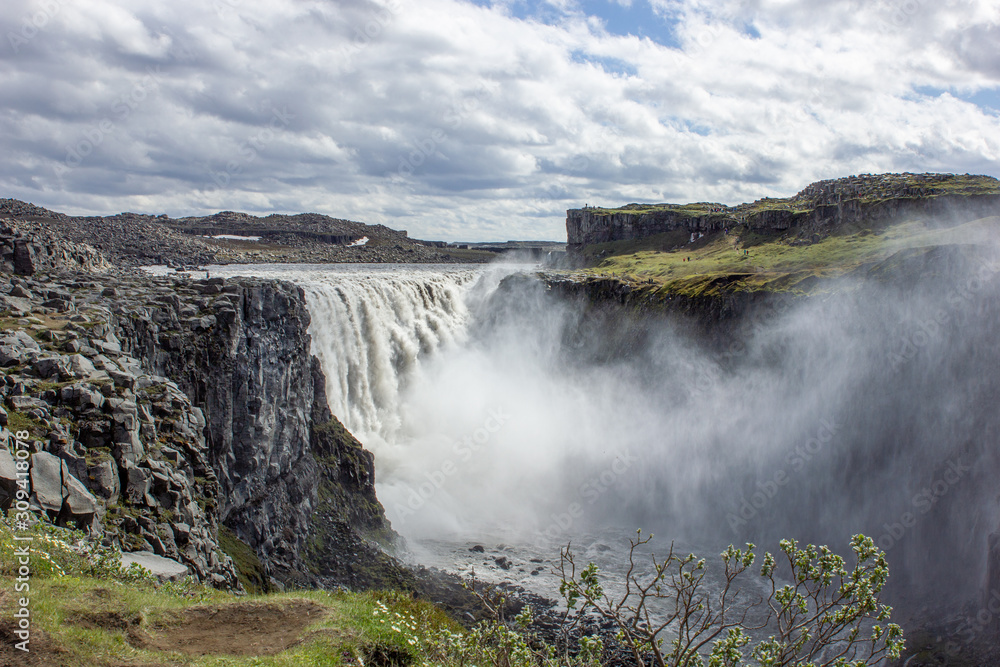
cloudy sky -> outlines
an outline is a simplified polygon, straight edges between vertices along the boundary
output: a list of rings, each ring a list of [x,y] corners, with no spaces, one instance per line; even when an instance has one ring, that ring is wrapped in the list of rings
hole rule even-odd
[[[448,240],[565,239],[565,209],[589,204],[619,205],[631,202],[741,201],[792,194],[812,181],[856,173],[894,171],[1000,172],[1000,4],[993,0],[151,0],[3,0],[0,10],[0,197],[13,197],[69,213],[90,214],[132,211],[179,216],[234,209],[256,213],[312,211],[409,230],[412,237]]]

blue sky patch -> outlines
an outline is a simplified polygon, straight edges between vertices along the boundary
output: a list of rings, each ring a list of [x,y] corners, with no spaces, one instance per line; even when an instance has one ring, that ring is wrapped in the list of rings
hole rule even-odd
[[[598,56],[581,51],[573,51],[572,58],[575,62],[592,64],[598,66],[606,72],[620,76],[637,76],[638,74],[636,67],[626,61],[617,58]]]
[[[1000,88],[986,89],[981,90],[974,93],[965,93],[954,90],[947,89],[930,86],[916,86],[913,90],[917,95],[929,97],[938,97],[945,93],[949,93],[956,98],[974,104],[988,113],[996,114],[1000,114]]]
[[[615,35],[632,35],[645,38],[666,46],[679,47],[680,45],[675,33],[676,19],[656,13],[647,0],[633,0],[631,7],[625,7],[612,0],[577,0],[573,6],[575,12],[601,19],[608,33]],[[512,16],[524,20],[532,20],[548,24],[559,24],[570,14],[542,0],[516,0],[506,5]],[[478,6],[489,7],[499,4],[491,0],[467,0]],[[752,26],[747,26],[747,30],[753,33],[760,36]]]

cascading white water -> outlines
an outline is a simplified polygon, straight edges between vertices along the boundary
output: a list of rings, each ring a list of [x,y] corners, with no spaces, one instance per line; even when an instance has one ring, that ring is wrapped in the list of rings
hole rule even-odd
[[[292,279],[307,291],[314,351],[324,363],[332,412],[376,455],[377,492],[396,530],[411,538],[489,539],[552,547],[591,529],[616,527],[627,533],[640,526],[695,543],[703,554],[732,542],[753,541],[773,549],[779,537],[827,543],[841,551],[850,535],[861,531],[880,541],[903,588],[921,597],[973,595],[985,575],[988,534],[997,528],[998,510],[985,489],[999,467],[989,439],[1000,430],[1000,418],[994,410],[1000,379],[984,369],[1000,369],[1000,352],[988,337],[996,324],[995,263],[966,269],[982,276],[959,292],[936,278],[899,290],[874,283],[843,285],[829,296],[810,298],[740,334],[738,347],[715,348],[662,318],[632,329],[620,312],[608,319],[549,294],[533,280],[495,289],[512,268],[436,267],[241,268],[230,271]],[[918,502],[918,495],[955,477],[938,497]]]
[[[472,270],[413,271],[376,275],[352,272],[328,272],[299,280],[307,294],[307,304],[314,324],[311,328],[312,348],[323,364],[331,411],[340,418],[351,431],[361,436],[376,436],[384,442],[394,441],[401,427],[401,392],[423,358],[430,357],[439,350],[464,340],[469,320],[464,294],[477,276]]]

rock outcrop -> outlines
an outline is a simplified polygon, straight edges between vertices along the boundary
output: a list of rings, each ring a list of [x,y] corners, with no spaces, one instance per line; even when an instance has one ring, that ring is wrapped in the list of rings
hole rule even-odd
[[[374,493],[372,457],[352,438],[330,438],[344,429],[329,412],[319,362],[310,354],[309,319],[302,290],[289,283],[248,279],[187,281],[156,281],[163,293],[151,303],[123,305],[118,321],[123,346],[145,359],[155,373],[177,379],[178,384],[205,412],[212,467],[217,473],[222,492],[220,519],[255,550],[262,561],[279,580],[303,580],[311,576],[304,557],[315,511],[322,502],[321,484],[332,483],[327,493],[339,494],[342,527],[361,544],[369,535],[389,540],[393,536]]]
[[[464,262],[487,261],[487,253],[453,256],[443,249],[410,239],[405,231],[394,230],[382,225],[372,225],[311,213],[259,217],[227,211],[208,216],[174,219],[164,215],[125,213],[109,216],[69,216],[13,199],[0,199],[0,217],[8,220],[8,226],[30,227],[32,233],[50,239],[43,245],[54,249],[54,239],[81,244],[90,244],[117,266],[167,265],[173,267],[194,267],[208,264],[368,262]],[[33,270],[46,270],[48,266],[38,265]]]
[[[50,271],[59,268],[71,268],[77,270],[91,272],[106,272],[112,267],[100,252],[86,243],[72,243],[60,237],[58,233],[41,223],[0,217],[0,271],[20,275],[31,275],[37,272]]]
[[[374,494],[373,459],[329,412],[320,365],[310,352],[309,319],[301,289],[288,283],[257,280],[192,280],[185,276],[155,278],[116,270],[105,274],[81,273],[80,268],[106,267],[101,254],[66,241],[57,254],[48,252],[50,238],[23,233],[15,238],[31,246],[36,257],[51,257],[26,277],[10,273],[0,289],[0,397],[7,409],[0,410],[0,440],[9,446],[0,448],[0,508],[9,507],[16,494],[15,433],[26,437],[33,508],[58,524],[83,528],[128,552],[146,552],[181,562],[197,577],[221,587],[238,588],[236,565],[220,550],[219,529],[224,524],[253,551],[264,573],[278,584],[407,585],[409,575],[381,549],[396,539]]]
[[[1000,207],[1000,182],[990,177],[946,174],[913,174],[906,173],[856,176],[813,183],[794,196],[786,199],[767,198],[731,207],[720,203],[629,205],[617,209],[589,208],[568,210],[566,224],[569,249],[574,251],[585,245],[643,238],[660,234],[679,233],[676,246],[683,244],[690,234],[705,234],[738,228],[763,233],[772,233],[795,229],[804,234],[825,234],[840,227],[854,225],[877,226],[910,218],[944,217],[967,220],[996,214]]]
[[[0,394],[6,407],[1,416],[0,438],[7,446],[0,456],[0,508],[7,509],[14,499],[13,486],[18,480],[6,464],[12,452],[25,451],[32,508],[56,524],[88,530],[126,551],[147,551],[185,564],[197,577],[223,587],[238,587],[232,561],[219,553],[217,539],[220,487],[209,462],[203,414],[173,382],[145,371],[140,360],[123,352],[115,332],[115,320],[100,284],[77,274],[67,274],[44,281],[11,278],[11,290],[25,311],[2,320],[4,335],[0,336]]]

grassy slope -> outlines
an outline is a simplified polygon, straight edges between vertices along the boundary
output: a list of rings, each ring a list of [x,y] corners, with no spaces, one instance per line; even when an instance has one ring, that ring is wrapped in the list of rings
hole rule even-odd
[[[15,664],[76,666],[129,665],[269,666],[367,664],[392,662],[418,664],[428,658],[426,648],[432,634],[442,629],[458,630],[458,626],[430,604],[396,593],[379,592],[361,593],[312,591],[241,597],[205,588],[125,584],[108,580],[73,576],[34,578],[31,583],[32,651],[28,656],[4,646],[0,662],[13,658]],[[281,622],[265,625],[265,631],[249,637],[245,625],[269,608],[291,617],[302,607],[310,608],[309,618],[298,623],[289,634]],[[204,656],[198,638],[181,641],[181,635],[194,617],[216,645],[228,633],[237,633],[229,654],[218,652]],[[0,576],[0,605],[5,622],[14,611],[14,579]],[[247,644],[257,639],[259,650]],[[234,614],[247,617],[237,621]]]
[[[592,267],[574,273],[586,276],[612,277],[630,283],[651,283],[661,292],[694,295],[721,289],[754,291],[759,290],[804,292],[814,289],[819,279],[843,275],[864,265],[875,263],[902,249],[964,243],[981,244],[1000,239],[1000,216],[970,222],[950,228],[934,229],[921,222],[902,222],[875,233],[867,230],[831,236],[809,245],[792,245],[788,237],[766,237],[754,234],[713,234],[674,251],[662,250],[674,240],[657,237],[593,245],[583,249]]]

